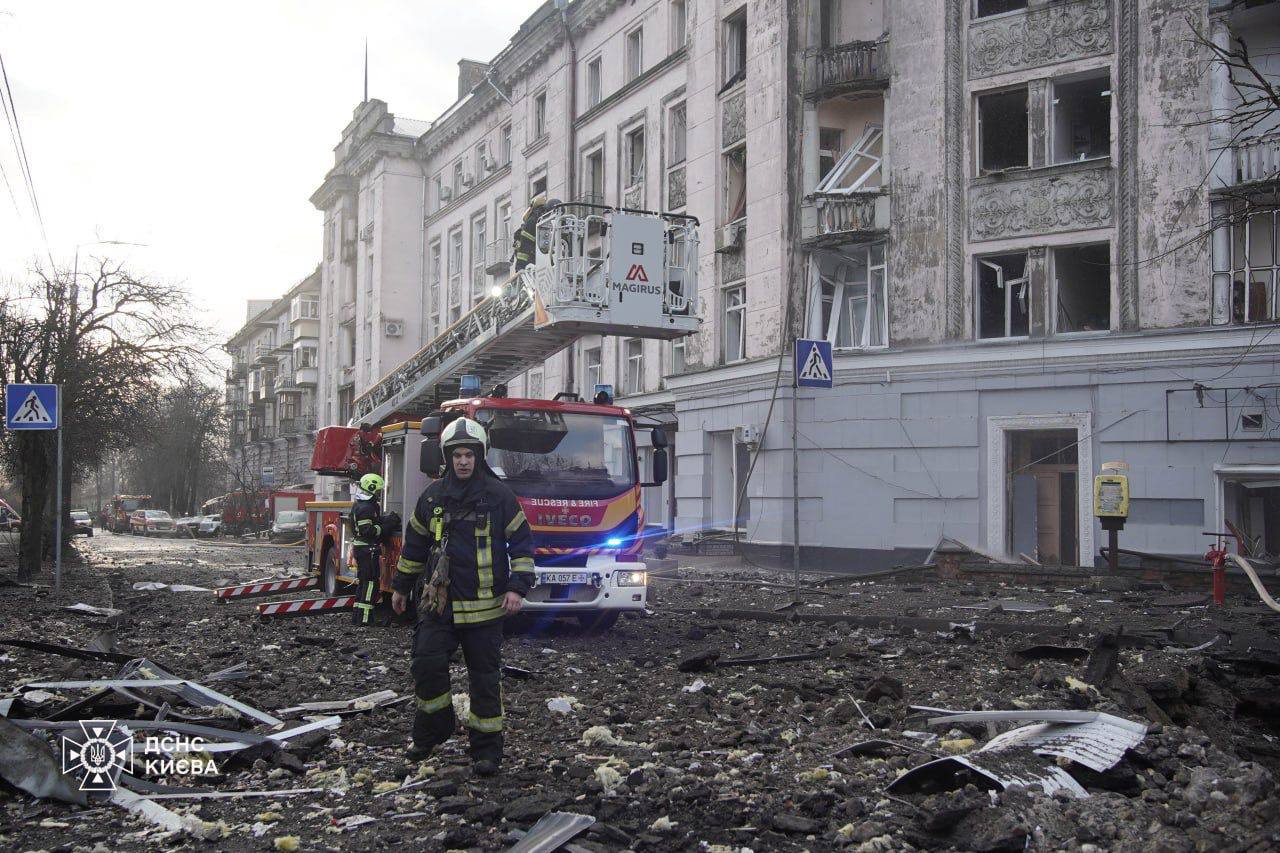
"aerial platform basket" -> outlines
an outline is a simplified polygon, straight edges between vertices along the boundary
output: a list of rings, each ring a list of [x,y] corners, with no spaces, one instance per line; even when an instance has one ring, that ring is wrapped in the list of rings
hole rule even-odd
[[[556,205],[539,220],[536,230],[536,258],[499,292],[485,299],[354,402],[351,423],[376,423],[396,412],[426,411],[459,394],[459,376],[476,375],[485,386],[506,381],[553,356],[584,335],[598,334],[670,340],[696,332],[702,323],[697,311],[698,221],[692,217],[573,203]]]

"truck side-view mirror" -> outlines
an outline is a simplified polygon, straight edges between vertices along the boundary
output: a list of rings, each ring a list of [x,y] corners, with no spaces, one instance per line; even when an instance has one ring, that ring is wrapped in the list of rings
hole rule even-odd
[[[438,479],[442,474],[442,469],[444,465],[444,459],[438,438],[424,438],[420,445],[420,471],[434,479]]]
[[[654,427],[651,432],[651,445],[655,448],[665,448],[669,446],[669,439],[664,429],[660,427]]]
[[[660,447],[653,450],[652,465],[652,482],[648,485],[661,485],[668,479],[668,457],[666,447]]]
[[[420,434],[425,436],[438,437],[442,429],[441,420],[439,416],[427,416],[421,421],[420,430]]]

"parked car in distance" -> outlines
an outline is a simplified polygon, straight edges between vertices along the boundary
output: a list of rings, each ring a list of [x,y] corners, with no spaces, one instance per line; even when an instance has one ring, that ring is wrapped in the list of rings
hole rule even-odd
[[[201,516],[185,516],[178,518],[175,522],[175,529],[178,535],[184,537],[188,537],[193,536],[203,519]]]
[[[223,518],[221,514],[211,514],[202,517],[196,535],[204,537],[210,537],[221,536],[223,532]]]
[[[0,531],[15,531],[19,529],[21,525],[21,516],[6,502],[0,499]]]
[[[87,510],[79,509],[73,509],[70,514],[71,519],[74,526],[73,535],[86,535],[93,538],[94,532],[92,519]]]
[[[302,540],[305,536],[306,531],[307,513],[303,510],[285,510],[278,513],[271,529],[270,536],[272,541],[279,541],[296,542]]]
[[[146,535],[173,534],[174,530],[174,521],[167,511],[161,510],[148,509],[134,511],[130,517],[130,531],[137,534]]]

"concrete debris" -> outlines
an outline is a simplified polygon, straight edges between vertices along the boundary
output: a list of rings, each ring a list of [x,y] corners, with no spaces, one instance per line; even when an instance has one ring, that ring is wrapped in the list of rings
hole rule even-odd
[[[977,604],[967,605],[956,605],[956,609],[981,611],[985,612],[1022,613],[1039,613],[1055,609],[1047,605],[1015,599],[998,599]]]
[[[984,564],[951,581],[919,568],[822,582],[840,597],[801,595],[804,605],[774,614],[792,594],[757,582],[771,575],[730,567],[698,568],[701,584],[672,579],[656,590],[663,602],[648,618],[621,619],[606,637],[582,633],[574,620],[515,620],[504,645],[503,692],[509,730],[501,774],[480,779],[471,768],[463,719],[454,738],[419,763],[405,760],[413,710],[380,704],[413,698],[407,629],[355,630],[343,620],[265,624],[244,617],[253,605],[220,604],[212,594],[174,595],[131,587],[160,578],[213,589],[269,574],[271,563],[201,547],[195,564],[187,543],[104,536],[77,547],[95,566],[67,574],[65,597],[0,586],[0,607],[23,620],[7,633],[49,645],[0,647],[0,682],[16,690],[0,699],[14,726],[52,745],[79,718],[117,719],[135,736],[202,736],[220,774],[198,780],[143,772],[121,775],[122,787],[144,801],[194,819],[177,840],[159,823],[110,803],[91,811],[0,785],[0,827],[20,827],[23,850],[129,848],[210,838],[215,849],[376,849],[410,837],[427,849],[505,850],[548,814],[573,812],[595,822],[557,847],[567,852],[614,850],[784,851],[1013,850],[1026,849],[1180,851],[1214,845],[1262,850],[1278,846],[1280,802],[1273,775],[1279,768],[1280,664],[1273,616],[1231,606],[1174,612],[1151,603],[1174,593],[1207,591],[1207,572],[1190,588],[1139,581],[1100,594],[1086,571]],[[127,653],[61,604],[98,601],[127,609],[116,632]],[[100,682],[114,678],[145,682],[145,686],[82,689],[36,705],[20,698],[50,682]],[[1106,717],[1153,722],[1146,736],[1106,729],[1084,741],[1075,736]],[[1026,719],[955,718],[921,729],[951,708],[1028,712]],[[1040,612],[957,610],[955,605],[1022,601],[1046,607]],[[191,681],[285,722],[274,726],[185,684]],[[303,558],[290,552],[279,560],[297,573]],[[467,693],[455,668],[454,695]]]

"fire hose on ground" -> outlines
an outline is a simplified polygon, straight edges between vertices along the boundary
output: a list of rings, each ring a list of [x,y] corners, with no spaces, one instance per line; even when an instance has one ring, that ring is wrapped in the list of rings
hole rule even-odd
[[[1245,572],[1263,602],[1273,611],[1280,612],[1280,605],[1272,597],[1263,585],[1255,569],[1248,560],[1236,554],[1229,554],[1228,557]]]

